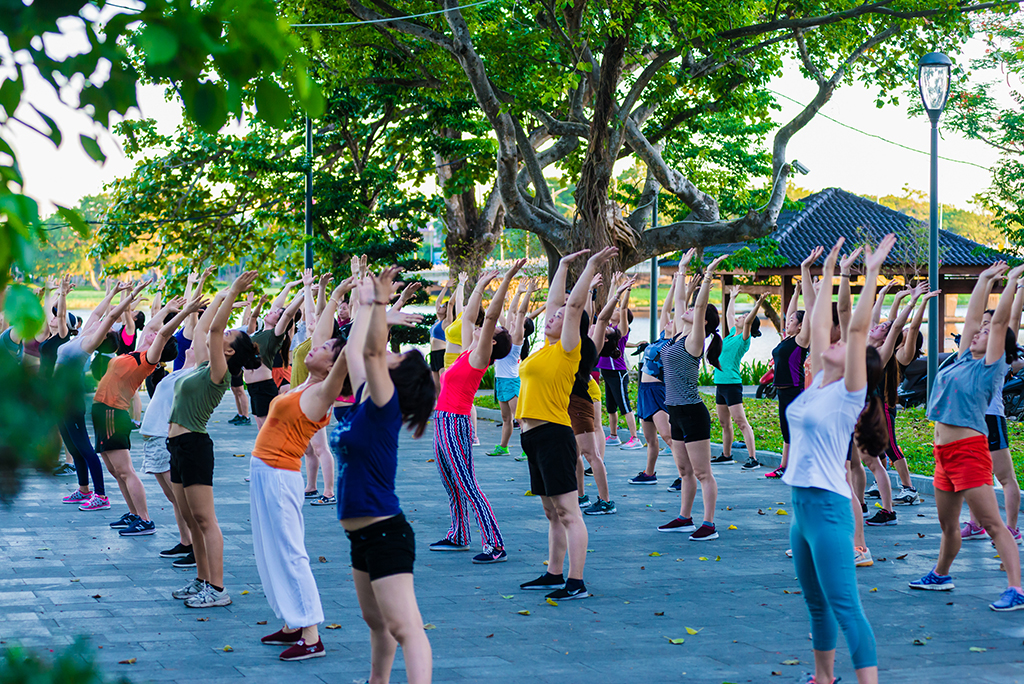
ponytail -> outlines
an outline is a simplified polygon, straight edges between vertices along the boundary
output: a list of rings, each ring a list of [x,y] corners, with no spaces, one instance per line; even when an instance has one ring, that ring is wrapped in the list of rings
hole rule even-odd
[[[721,370],[719,359],[723,344],[722,339],[718,332],[718,328],[720,323],[720,318],[718,310],[713,304],[708,304],[705,310],[704,338],[711,337],[711,341],[707,346],[705,359],[716,369]]]
[[[889,441],[885,402],[875,392],[884,375],[884,368],[876,348],[869,345],[866,349],[867,393],[869,399],[856,424],[854,432],[854,441],[862,451],[872,457],[880,455],[887,449]]]
[[[261,364],[258,344],[253,342],[248,334],[243,331],[238,331],[239,333],[231,344],[234,354],[227,361],[228,370],[231,375],[236,375],[244,369],[254,370],[259,368]]]

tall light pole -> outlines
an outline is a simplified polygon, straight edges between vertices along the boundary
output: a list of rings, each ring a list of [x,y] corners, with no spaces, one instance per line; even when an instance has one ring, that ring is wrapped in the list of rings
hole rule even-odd
[[[918,82],[923,105],[931,121],[930,219],[929,242],[929,288],[933,292],[939,288],[938,255],[938,230],[939,216],[938,193],[938,131],[937,126],[947,101],[950,87],[951,60],[943,53],[933,52],[925,55],[919,60]],[[929,398],[938,368],[940,339],[943,334],[944,322],[939,320],[939,302],[936,296],[929,301],[928,367],[927,388]]]
[[[312,129],[310,117],[305,118],[305,145],[306,159],[308,166],[305,176],[305,233],[306,239],[304,253],[304,268],[313,269],[312,232],[313,177],[312,164]]]
[[[650,286],[650,331],[649,342],[653,343],[658,337],[658,256],[656,255],[651,257],[650,266],[651,279]],[[656,228],[658,224],[658,192],[653,199],[652,222],[652,228]]]

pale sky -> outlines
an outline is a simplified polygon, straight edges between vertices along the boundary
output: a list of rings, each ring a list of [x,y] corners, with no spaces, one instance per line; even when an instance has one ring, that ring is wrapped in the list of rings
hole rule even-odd
[[[789,146],[789,161],[797,159],[810,169],[810,175],[794,177],[795,184],[813,190],[836,186],[864,195],[900,194],[905,185],[917,190],[928,190],[929,157],[850,130],[819,115],[794,137]],[[38,200],[44,216],[52,211],[52,202],[74,207],[82,196],[101,192],[104,184],[129,173],[132,168],[113,135],[101,134],[100,143],[107,156],[106,164],[98,165],[85,155],[78,142],[79,133],[99,133],[86,117],[58,104],[50,88],[39,80],[27,84],[32,102],[56,119],[64,135],[64,143],[58,151],[49,141],[14,124],[12,140],[26,180],[26,192]],[[925,117],[909,118],[901,108],[889,106],[879,110],[874,106],[875,92],[856,84],[840,87],[821,113],[864,131],[927,152],[929,144],[929,124]],[[967,209],[971,198],[988,187],[989,171],[949,161],[940,161],[940,201]],[[163,132],[172,133],[182,116],[179,104],[165,101],[163,87],[146,86],[139,89],[141,116],[155,118]],[[990,167],[998,156],[984,144],[948,134],[940,143],[940,155]],[[794,66],[772,82],[771,89],[802,103],[808,102],[816,90],[811,82],[801,77]],[[802,107],[779,97],[783,109],[775,117],[780,124],[792,118]],[[61,38],[62,46],[73,45],[72,38]]]

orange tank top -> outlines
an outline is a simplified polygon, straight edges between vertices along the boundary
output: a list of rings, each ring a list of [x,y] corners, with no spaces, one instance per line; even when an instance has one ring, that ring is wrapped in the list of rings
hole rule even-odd
[[[256,457],[273,468],[296,471],[300,471],[301,459],[313,435],[329,423],[329,411],[321,421],[314,422],[307,418],[300,407],[300,397],[308,387],[300,391],[292,391],[274,398],[270,404],[268,417],[258,434],[252,453]]]

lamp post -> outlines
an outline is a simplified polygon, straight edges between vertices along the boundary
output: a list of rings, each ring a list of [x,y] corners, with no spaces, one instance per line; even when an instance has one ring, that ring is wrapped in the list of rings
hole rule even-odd
[[[937,126],[947,101],[950,87],[951,60],[943,53],[933,52],[925,55],[919,60],[918,82],[923,105],[931,122],[930,177],[929,281],[929,288],[933,291],[938,289],[938,226],[939,218],[938,195],[938,131]],[[932,298],[929,302],[929,315],[927,392],[930,397],[935,377],[937,373],[940,337],[943,333],[944,321],[939,320],[939,298]]]
[[[650,294],[649,313],[650,319],[649,338],[649,342],[653,343],[658,337],[658,256],[654,255],[651,259],[650,264]],[[653,200],[652,219],[652,228],[656,228],[658,224],[658,194],[656,194]]]
[[[305,150],[308,166],[305,176],[305,200],[304,204],[305,214],[305,234],[306,238],[304,250],[304,268],[313,269],[312,230],[313,181],[312,161],[312,129],[310,117],[305,118]]]

